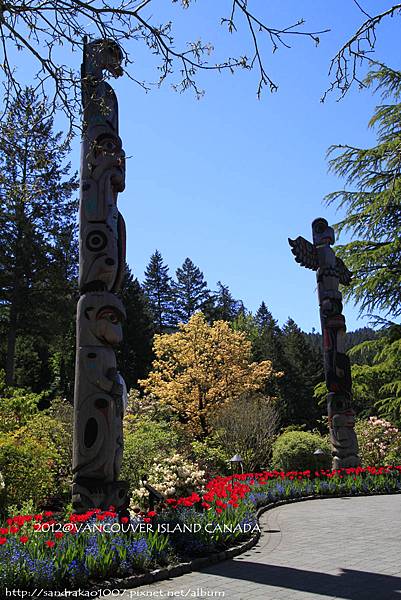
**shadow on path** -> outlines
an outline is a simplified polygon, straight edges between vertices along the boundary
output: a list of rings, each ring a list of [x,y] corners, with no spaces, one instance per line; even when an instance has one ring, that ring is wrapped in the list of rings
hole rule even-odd
[[[202,573],[206,573],[238,580],[244,580],[258,584],[284,588],[334,597],[341,599],[354,600],[401,600],[401,578],[396,576],[378,574],[369,572],[347,569],[342,569],[339,575],[326,574],[280,566],[268,565],[260,563],[237,561],[226,561],[217,565],[202,569]]]

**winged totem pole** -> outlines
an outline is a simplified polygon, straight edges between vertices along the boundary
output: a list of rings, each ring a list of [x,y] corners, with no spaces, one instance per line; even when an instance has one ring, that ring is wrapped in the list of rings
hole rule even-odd
[[[327,398],[328,418],[333,460],[333,468],[355,467],[360,464],[358,456],[358,443],[354,428],[355,420],[355,413],[352,408],[352,384],[349,357],[345,354],[344,343],[346,328],[343,313],[342,296],[338,284],[349,285],[352,275],[340,258],[336,256],[331,247],[335,240],[334,231],[322,217],[312,222],[313,244],[300,236],[293,240],[289,239],[289,244],[297,262],[303,266],[317,272],[317,282],[323,340],[323,347],[325,378],[328,391]]]
[[[118,131],[118,106],[116,96],[112,88],[104,79],[104,71],[115,77],[122,76],[122,51],[114,41],[103,39],[88,43],[85,38],[81,74],[83,117],[83,129],[80,182],[79,281],[80,298],[77,309],[77,337],[74,414],[73,477],[72,498],[74,510],[79,513],[93,507],[107,509],[112,505],[121,513],[127,508],[129,501],[127,482],[118,481],[121,464],[123,447],[122,422],[126,397],[125,383],[117,369],[114,349],[122,340],[122,322],[125,317],[124,307],[118,295],[125,266],[125,223],[117,207],[117,195],[125,188],[125,157]]]

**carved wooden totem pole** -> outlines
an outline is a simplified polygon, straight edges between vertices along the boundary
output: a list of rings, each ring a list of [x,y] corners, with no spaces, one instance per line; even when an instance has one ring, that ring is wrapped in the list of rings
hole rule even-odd
[[[82,69],[83,132],[81,162],[80,201],[80,250],[79,279],[80,297],[77,310],[77,339],[74,414],[73,482],[72,496],[74,510],[80,512],[95,507],[106,509],[112,504],[120,513],[127,508],[129,500],[127,483],[118,480],[121,464],[123,445],[122,423],[126,393],[125,383],[117,369],[114,348],[122,341],[122,321],[126,315],[123,304],[116,294],[119,290],[125,266],[125,223],[117,207],[117,195],[125,188],[125,157],[118,131],[118,103],[112,87],[104,81],[104,70],[116,77],[122,75],[122,51],[116,43],[108,39],[85,42]]]
[[[317,282],[323,340],[323,346],[325,377],[328,392],[327,396],[328,418],[333,460],[333,468],[350,467],[357,467],[360,463],[358,456],[358,444],[354,428],[355,420],[355,414],[352,408],[352,386],[350,364],[349,359],[344,350],[344,343],[346,328],[343,314],[342,295],[339,289],[339,284],[348,285],[352,275],[340,258],[336,256],[331,247],[335,240],[334,231],[322,217],[314,220],[312,224],[313,244],[300,236],[294,240],[289,239],[290,246],[297,262],[307,268],[317,271]]]

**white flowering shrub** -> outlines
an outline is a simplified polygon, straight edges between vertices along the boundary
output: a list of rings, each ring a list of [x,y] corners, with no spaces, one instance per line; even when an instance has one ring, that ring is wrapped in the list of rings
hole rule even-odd
[[[359,446],[359,453],[363,466],[376,466],[388,464],[399,465],[401,460],[401,432],[393,425],[384,419],[373,416],[366,420],[361,420],[356,423],[355,429],[357,434]]]
[[[174,454],[152,464],[147,475],[147,482],[153,487],[167,498],[172,497],[187,496],[196,490],[198,491],[206,483],[205,476],[205,471],[202,470],[197,463],[191,462],[178,453]],[[147,500],[149,492],[142,486],[132,492],[132,506],[143,506],[147,504]]]
[[[0,511],[3,511],[5,502],[5,484],[3,476],[1,472],[0,473]]]

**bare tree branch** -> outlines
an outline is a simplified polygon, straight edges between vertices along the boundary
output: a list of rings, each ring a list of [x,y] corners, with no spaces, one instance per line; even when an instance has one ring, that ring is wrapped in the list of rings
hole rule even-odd
[[[51,111],[62,110],[71,123],[71,133],[78,128],[77,116],[80,110],[80,76],[68,63],[66,49],[73,52],[81,50],[84,36],[111,38],[121,44],[124,55],[126,72],[133,81],[147,91],[171,78],[174,90],[181,91],[192,89],[198,98],[204,94],[197,82],[198,71],[217,71],[255,68],[259,71],[258,98],[266,84],[272,92],[278,88],[269,76],[264,65],[264,57],[260,49],[260,42],[265,38],[270,42],[273,53],[279,46],[290,48],[288,41],[295,36],[303,36],[319,44],[319,35],[329,30],[313,32],[303,30],[303,18],[284,28],[270,27],[250,10],[248,0],[226,0],[229,16],[221,19],[221,24],[226,25],[229,33],[233,34],[245,30],[252,48],[252,56],[248,59],[245,52],[234,57],[229,57],[212,64],[210,58],[214,50],[212,45],[199,40],[189,42],[183,47],[177,48],[172,23],[158,24],[148,11],[153,0],[0,0],[0,54],[0,69],[3,73],[5,105],[20,92],[23,83],[18,78],[16,69],[10,60],[10,47],[31,54],[38,66],[35,76],[37,89],[50,101]],[[161,59],[158,67],[159,77],[154,81],[142,81],[135,77],[135,71],[126,46],[132,41],[143,42],[152,54]],[[193,0],[170,0],[187,10]],[[246,47],[247,38],[242,38]]]
[[[376,34],[376,28],[383,20],[389,17],[393,17],[401,12],[401,4],[395,4],[388,9],[373,16],[368,14],[357,0],[353,0],[355,4],[358,8],[367,18],[354,34],[343,45],[331,61],[329,71],[329,77],[334,74],[334,78],[329,87],[324,94],[321,100],[324,101],[328,93],[336,89],[340,91],[340,99],[342,99],[355,82],[360,88],[365,86],[364,82],[358,74],[363,63],[366,62],[371,66],[375,65],[380,66],[384,66],[380,62],[372,59],[371,56],[375,49],[377,39]]]

